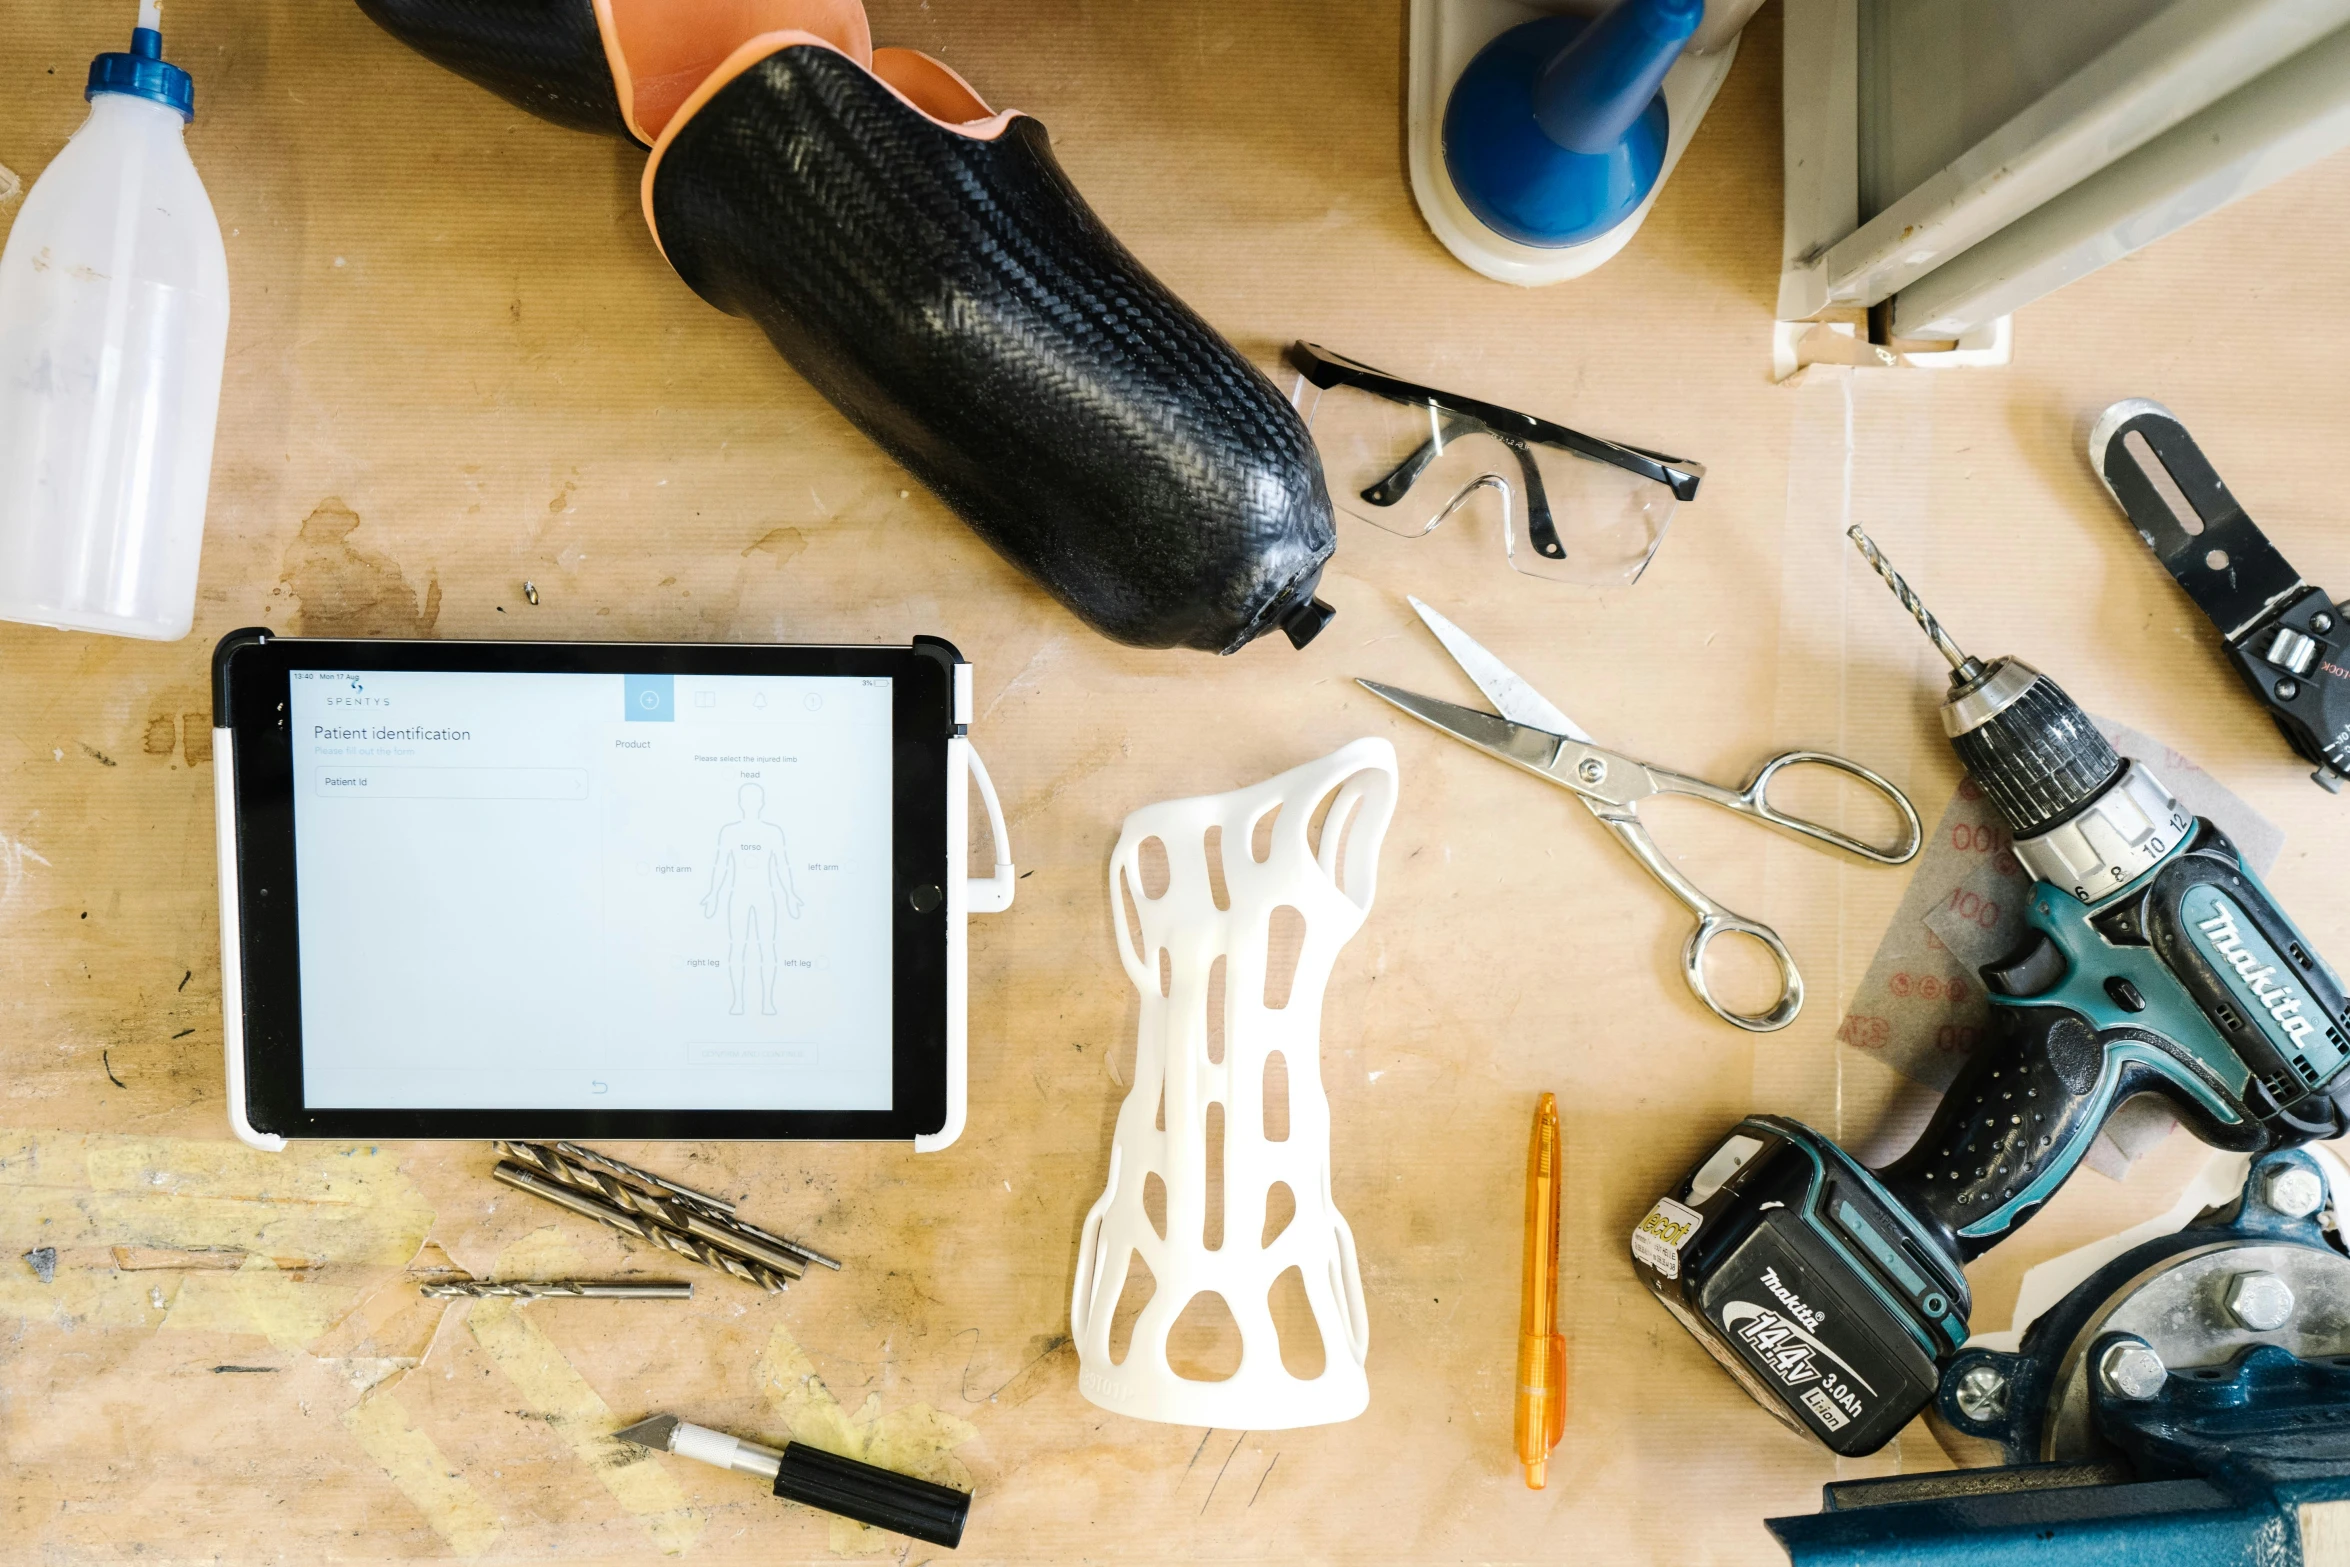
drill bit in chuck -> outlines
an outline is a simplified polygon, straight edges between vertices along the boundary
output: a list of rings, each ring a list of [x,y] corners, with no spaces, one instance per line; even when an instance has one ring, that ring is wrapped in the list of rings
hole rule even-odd
[[[1944,630],[1936,619],[1860,526],[1854,525],[1847,530],[1847,535],[1868,563],[1890,587],[1903,607],[1910,613],[1962,680],[1972,680],[1982,672],[1983,666],[1964,652]]]
[[[1952,666],[1951,686],[1941,708],[1942,723],[1958,758],[2000,812],[2018,840],[2031,839],[2070,819],[2115,784],[2125,765],[2096,726],[2059,686],[2019,659],[2002,655],[1987,664],[1964,653],[1861,529],[1855,525],[1847,534]]]

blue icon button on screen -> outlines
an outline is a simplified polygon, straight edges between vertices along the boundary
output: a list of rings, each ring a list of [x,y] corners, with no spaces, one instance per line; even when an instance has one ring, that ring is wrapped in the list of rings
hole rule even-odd
[[[624,675],[625,703],[625,720],[633,722],[670,722],[674,720],[674,676],[660,675]]]

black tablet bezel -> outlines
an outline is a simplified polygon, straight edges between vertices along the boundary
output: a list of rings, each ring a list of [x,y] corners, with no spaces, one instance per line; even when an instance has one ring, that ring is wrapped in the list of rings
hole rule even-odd
[[[255,1131],[291,1138],[594,1138],[618,1140],[902,1140],[939,1131],[946,1119],[948,1031],[947,818],[955,649],[928,637],[909,647],[361,641],[294,638],[242,632],[224,640],[214,658],[215,723],[232,731],[241,973],[224,977],[242,1008],[247,1120]],[[893,681],[893,1093],[889,1110],[311,1109],[304,1100],[291,736],[286,722],[292,669],[553,673],[887,677]]]

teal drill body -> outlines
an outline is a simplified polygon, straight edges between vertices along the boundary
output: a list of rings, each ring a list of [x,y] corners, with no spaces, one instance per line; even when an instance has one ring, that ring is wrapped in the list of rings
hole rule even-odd
[[[2350,1133],[2350,1024],[2341,983],[2219,827],[2186,811],[2147,767],[2124,759],[2056,684],[2014,658],[1982,663],[1961,652],[1857,528],[1852,536],[1955,670],[1941,716],[1955,752],[2013,831],[2015,854],[2035,883],[2018,948],[1982,970],[1995,1026],[1952,1083],[1909,1153],[1872,1171],[1807,1126],[1770,1115],[1749,1116],[1646,1215],[1631,1237],[1635,1269],[1658,1299],[1768,1411],[1842,1455],[1875,1452],[1927,1403],[1966,1336],[1971,1303],[1962,1265],[2027,1222],[2072,1175],[2115,1108],[2143,1092],[2161,1096],[2200,1139],[2251,1155]]]
[[[2085,1153],[2125,1087],[2164,1094],[2207,1142],[2251,1154],[2333,1133],[2339,1113],[2331,1100],[2350,1070],[2341,981],[2279,907],[2264,883],[2217,828],[2196,818],[2154,865],[2093,905],[2047,880],[2036,883],[2026,917],[2031,933],[2017,953],[1984,969],[1994,1007],[2005,1013],[2053,1011],[2076,1018],[2094,1033],[2102,1048],[2096,1082],[2065,1143],[2028,1184],[1993,1209],[1956,1227],[1962,1251],[1971,1254],[2006,1234],[2053,1194]]]

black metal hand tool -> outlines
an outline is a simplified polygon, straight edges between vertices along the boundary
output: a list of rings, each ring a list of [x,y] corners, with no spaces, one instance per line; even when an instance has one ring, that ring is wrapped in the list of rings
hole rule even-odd
[[[2264,705],[2292,750],[2315,766],[2312,780],[2337,794],[2350,770],[2350,639],[2343,631],[2350,607],[2303,579],[2246,513],[2175,415],[2158,403],[2135,398],[2111,405],[2096,423],[2088,445],[2091,464],[2134,527],[2221,634],[2231,665]]]

